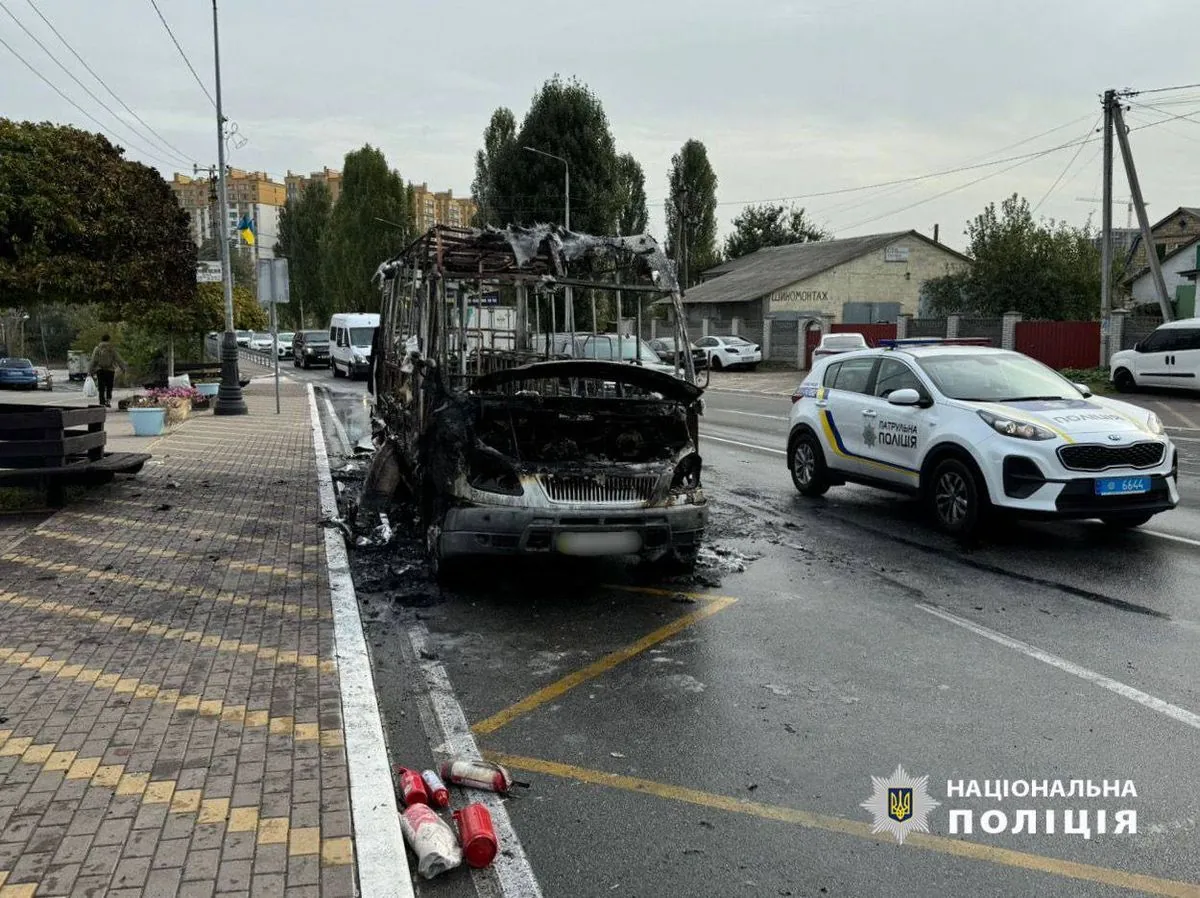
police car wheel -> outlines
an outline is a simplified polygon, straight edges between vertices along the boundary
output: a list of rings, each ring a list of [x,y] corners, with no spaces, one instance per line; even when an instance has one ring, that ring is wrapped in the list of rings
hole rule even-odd
[[[1135,392],[1137,387],[1135,379],[1129,371],[1124,368],[1120,368],[1114,374],[1113,379],[1115,387],[1119,392],[1126,393]]]
[[[823,495],[831,485],[821,449],[815,438],[810,434],[803,434],[793,443],[789,465],[794,485],[802,495],[814,497]]]
[[[1110,528],[1123,529],[1129,529],[1138,527],[1148,522],[1154,516],[1150,514],[1140,513],[1130,513],[1126,514],[1111,515],[1101,518],[1102,523]]]
[[[957,536],[965,536],[975,531],[980,521],[982,503],[978,484],[974,473],[961,461],[951,458],[939,463],[933,473],[929,499],[932,514],[940,529],[949,534]]]

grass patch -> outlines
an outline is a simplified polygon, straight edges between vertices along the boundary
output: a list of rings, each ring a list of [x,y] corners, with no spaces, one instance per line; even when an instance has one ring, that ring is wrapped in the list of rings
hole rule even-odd
[[[1109,378],[1109,371],[1105,368],[1094,368],[1082,369],[1066,368],[1059,371],[1062,376],[1074,383],[1086,384],[1093,393],[1104,395],[1112,394],[1116,391]]]

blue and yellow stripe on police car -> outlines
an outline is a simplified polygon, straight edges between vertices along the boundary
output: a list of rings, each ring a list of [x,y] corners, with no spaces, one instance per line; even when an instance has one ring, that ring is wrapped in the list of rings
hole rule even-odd
[[[826,438],[826,443],[837,456],[885,470],[899,472],[914,477],[918,477],[920,472],[916,469],[881,461],[850,452],[846,447],[829,410],[823,410],[821,414],[822,427]]]

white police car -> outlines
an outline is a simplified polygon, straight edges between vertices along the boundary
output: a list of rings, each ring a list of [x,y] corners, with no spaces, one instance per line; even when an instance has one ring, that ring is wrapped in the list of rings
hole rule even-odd
[[[965,537],[994,509],[1024,517],[1097,518],[1115,527],[1135,527],[1178,504],[1176,451],[1156,414],[1131,404],[1093,395],[1085,386],[1072,384],[1048,367],[1020,353],[959,341],[930,339],[887,341],[879,348],[835,355],[818,361],[792,397],[787,459],[795,486],[805,496],[820,496],[831,486],[853,482],[921,496],[941,530]]]

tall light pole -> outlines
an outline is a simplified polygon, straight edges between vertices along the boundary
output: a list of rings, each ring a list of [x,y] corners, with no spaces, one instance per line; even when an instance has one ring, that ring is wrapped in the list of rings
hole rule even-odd
[[[570,186],[569,163],[567,159],[530,146],[523,146],[525,150],[563,163],[565,171],[565,197],[564,226],[565,230],[570,231]],[[572,288],[569,285],[566,289],[567,320],[564,324],[574,333],[574,323],[575,319]]]
[[[214,411],[214,415],[241,415],[249,413],[241,390],[238,366],[238,351],[234,327],[232,270],[230,262],[228,200],[226,176],[224,121],[222,106],[217,0],[213,0],[215,80],[215,100],[217,116],[218,150],[219,227],[223,284],[224,289],[226,328],[221,352],[222,378]]]

